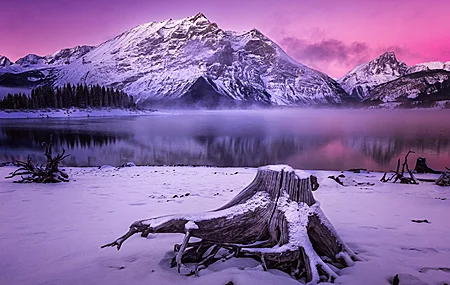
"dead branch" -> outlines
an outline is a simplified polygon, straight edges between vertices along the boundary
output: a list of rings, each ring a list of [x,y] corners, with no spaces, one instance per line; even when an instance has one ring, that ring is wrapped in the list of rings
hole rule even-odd
[[[412,153],[416,153],[413,151],[408,151],[404,158],[404,162],[401,164],[401,159],[398,159],[397,163],[397,167],[396,169],[390,177],[386,179],[386,177],[387,173],[384,173],[383,177],[379,180],[382,182],[388,182],[393,181],[391,182],[396,183],[398,181],[403,184],[418,184],[417,180],[408,165],[408,156]],[[408,173],[409,177],[405,176],[405,171]],[[400,171],[400,164],[401,166],[402,165],[401,172]]]
[[[328,176],[328,178],[334,180],[334,181],[342,186],[344,186],[344,184],[340,179],[341,175],[340,175],[336,177],[334,176]]]

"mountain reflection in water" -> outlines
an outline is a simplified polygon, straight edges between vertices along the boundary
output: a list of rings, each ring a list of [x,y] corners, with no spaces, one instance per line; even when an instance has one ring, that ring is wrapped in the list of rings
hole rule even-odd
[[[0,161],[24,160],[28,154],[42,163],[43,143],[52,135],[56,152],[64,148],[72,155],[63,162],[67,166],[81,166],[120,165],[131,160],[138,165],[192,165],[254,167],[270,164],[289,164],[296,168],[342,170],[352,168],[367,168],[373,170],[391,170],[399,157],[403,157],[408,150],[416,151],[412,161],[418,156],[425,156],[434,168],[443,168],[450,165],[450,111],[422,110],[388,111],[384,110],[326,110],[284,109],[280,110],[239,111],[195,111],[171,115],[159,116],[117,118],[43,119],[16,119],[0,120]]]

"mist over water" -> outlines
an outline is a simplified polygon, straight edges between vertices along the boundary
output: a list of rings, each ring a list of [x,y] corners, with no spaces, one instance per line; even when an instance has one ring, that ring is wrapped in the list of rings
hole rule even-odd
[[[395,167],[397,159],[404,156],[409,149],[417,153],[411,156],[412,167],[417,156],[425,156],[432,167],[442,169],[450,164],[450,111],[441,110],[373,110],[280,109],[276,110],[226,111],[181,111],[177,114],[140,117],[102,118],[0,120],[0,161],[25,160],[28,154],[38,161],[43,158],[43,148],[41,144],[52,135],[56,151],[65,150],[72,155],[63,162],[68,166],[98,166],[106,164],[117,166],[129,161],[142,165],[197,165],[253,167],[270,164],[289,164],[295,168],[339,170],[354,168],[365,168],[378,171],[391,170]]]

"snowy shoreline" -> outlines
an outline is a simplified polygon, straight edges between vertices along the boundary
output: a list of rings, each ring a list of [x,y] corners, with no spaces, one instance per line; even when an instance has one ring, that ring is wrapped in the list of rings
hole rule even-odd
[[[40,110],[18,111],[10,111],[0,110],[0,119],[16,119],[39,118],[72,118],[95,117],[105,117],[128,116],[136,116],[159,115],[167,113],[151,110],[143,110],[121,109],[113,109],[109,108],[97,109],[87,109],[72,108],[68,109],[46,109]]]
[[[216,209],[227,202],[252,181],[256,172],[256,168],[176,167],[154,167],[148,166],[117,168],[69,167],[65,168],[72,178],[69,183],[40,185],[11,183],[13,179],[3,178],[16,167],[0,167],[0,217],[0,284],[213,284],[222,285],[232,281],[235,285],[254,284],[300,284],[289,276],[277,270],[263,271],[259,263],[251,259],[232,259],[222,263],[218,263],[200,272],[200,277],[178,275],[175,268],[169,268],[169,262],[173,255],[173,245],[182,241],[182,234],[164,234],[152,235],[147,239],[137,236],[127,241],[119,252],[111,249],[100,249],[101,245],[111,241],[123,234],[134,220],[170,214],[200,212]],[[395,274],[404,273],[413,275],[428,283],[441,285],[450,280],[450,274],[438,268],[450,268],[450,230],[446,217],[450,217],[450,192],[448,187],[440,187],[431,183],[422,183],[418,185],[404,185],[379,182],[382,173],[358,173],[344,172],[346,182],[352,186],[344,187],[327,177],[331,175],[340,175],[340,171],[311,171],[304,173],[317,175],[320,188],[313,194],[320,203],[323,210],[345,242],[365,260],[340,271],[336,284],[388,284]],[[430,223],[413,223],[411,219],[427,219]]]

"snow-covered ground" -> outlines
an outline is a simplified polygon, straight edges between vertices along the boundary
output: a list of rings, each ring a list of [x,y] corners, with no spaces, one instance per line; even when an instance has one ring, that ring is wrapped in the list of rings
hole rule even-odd
[[[100,249],[101,245],[108,243],[125,233],[132,221],[161,215],[212,210],[221,206],[231,199],[253,179],[257,169],[249,168],[167,167],[91,168],[66,168],[71,176],[71,182],[55,185],[17,184],[4,177],[15,167],[0,167],[0,284],[212,284],[223,285],[231,281],[236,285],[259,284],[300,284],[283,273],[275,270],[264,272],[258,262],[251,259],[232,259],[225,262],[219,262],[200,272],[200,277],[188,277],[178,274],[175,268],[169,268],[170,259],[174,256],[173,245],[182,241],[183,236],[179,234],[157,234],[145,239],[136,235],[125,242],[120,252],[110,248]],[[378,181],[382,173],[366,173],[356,174],[345,172],[345,182],[356,186],[343,187],[327,177],[341,172],[307,171],[318,177],[320,188],[313,194],[320,202],[323,210],[347,244],[365,260],[340,271],[336,284],[371,285],[389,284],[389,279],[398,273],[411,274],[430,284],[443,284],[450,282],[450,232],[450,188],[437,186],[431,183],[422,183],[418,185],[383,184]],[[431,223],[413,223],[412,219],[426,219]]]
[[[87,109],[72,108],[68,109],[44,109],[40,110],[18,111],[10,111],[0,110],[0,119],[35,118],[61,118],[84,117],[100,117],[123,116],[136,116],[162,114],[162,113],[149,110],[114,109],[107,108],[101,109]]]

